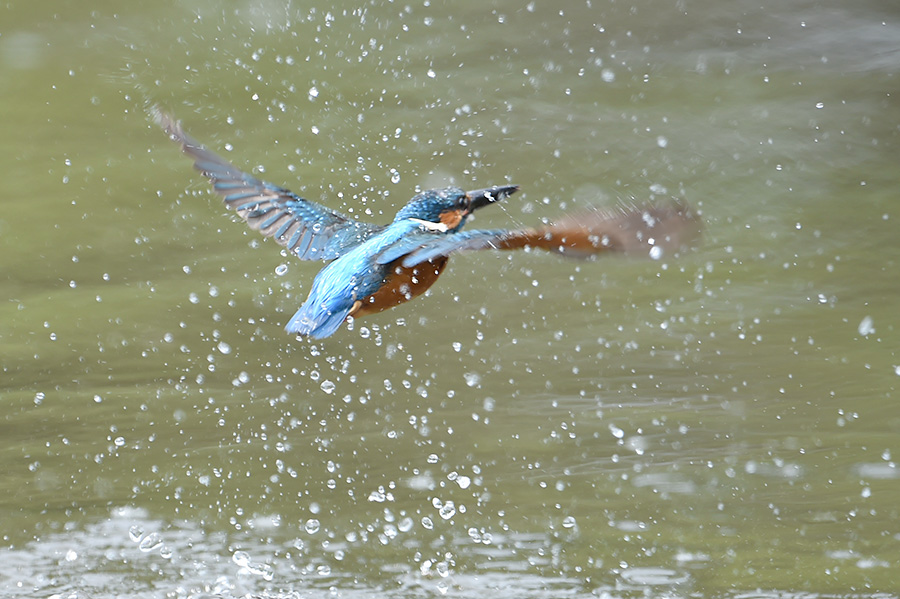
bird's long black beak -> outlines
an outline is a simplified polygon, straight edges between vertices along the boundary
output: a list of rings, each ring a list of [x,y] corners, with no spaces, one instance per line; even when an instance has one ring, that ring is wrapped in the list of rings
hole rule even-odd
[[[470,213],[477,209],[502,200],[510,196],[518,190],[520,186],[514,185],[507,185],[503,186],[494,186],[489,188],[465,192],[470,202],[470,206],[469,211]]]

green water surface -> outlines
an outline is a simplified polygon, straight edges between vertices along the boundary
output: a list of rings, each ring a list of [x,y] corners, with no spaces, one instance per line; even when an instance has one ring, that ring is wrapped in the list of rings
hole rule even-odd
[[[151,3],[13,1],[0,5],[0,282],[0,596],[7,597],[798,597],[893,597],[900,593],[900,397],[900,235],[900,87],[900,12],[889,2],[438,1],[350,3],[188,0]],[[579,262],[535,252],[455,255],[437,285],[422,299],[361,321],[322,342],[295,340],[282,331],[321,265],[293,260],[232,217],[147,115],[153,104],[174,112],[193,135],[249,172],[360,218],[384,223],[417,189],[454,184],[469,188],[513,182],[523,190],[502,205],[480,211],[473,227],[527,226],[582,206],[681,198],[701,211],[705,235],[697,251],[660,260],[613,259]]]

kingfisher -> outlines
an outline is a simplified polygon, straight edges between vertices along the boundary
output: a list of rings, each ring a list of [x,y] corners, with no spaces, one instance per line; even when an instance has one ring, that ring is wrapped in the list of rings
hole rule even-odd
[[[158,108],[151,109],[154,120],[194,163],[194,168],[208,178],[214,191],[253,229],[274,240],[299,259],[329,262],[314,278],[308,297],[284,327],[289,334],[320,339],[333,335],[345,321],[389,309],[417,297],[433,285],[444,270],[451,254],[464,250],[536,248],[579,258],[607,252],[644,253],[658,259],[664,251],[676,250],[688,244],[699,230],[697,216],[684,202],[603,209],[594,207],[561,217],[556,223],[513,229],[462,230],[473,211],[504,200],[520,189],[509,183],[466,192],[456,186],[422,191],[403,206],[387,226],[360,221],[244,172],[211,151],[184,132],[181,122]]]

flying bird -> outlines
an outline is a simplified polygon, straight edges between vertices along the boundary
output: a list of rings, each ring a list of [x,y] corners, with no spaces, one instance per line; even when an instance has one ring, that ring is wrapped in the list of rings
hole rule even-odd
[[[430,189],[417,194],[399,210],[387,226],[363,222],[247,174],[200,144],[185,132],[179,120],[154,107],[154,120],[194,163],[194,167],[211,181],[213,189],[250,227],[271,238],[301,260],[321,260],[329,263],[315,276],[308,297],[284,327],[288,333],[320,339],[332,336],[349,317],[357,318],[389,309],[415,298],[432,286],[445,268],[451,254],[465,250],[538,248],[568,256],[585,257],[608,252],[659,255],[687,245],[699,231],[699,218],[682,202],[608,209],[591,208],[564,216],[552,224],[512,229],[462,230],[473,211],[506,199],[520,188],[515,185],[499,185],[467,192],[457,187]]]

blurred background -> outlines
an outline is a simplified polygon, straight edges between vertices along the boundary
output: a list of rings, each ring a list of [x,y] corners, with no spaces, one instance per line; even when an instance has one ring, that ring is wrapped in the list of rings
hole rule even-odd
[[[305,2],[180,0],[143,3],[11,1],[0,6],[0,202],[0,311],[0,594],[6,597],[503,597],[884,597],[900,589],[900,480],[898,201],[900,17],[896,4],[883,2],[543,1]],[[323,342],[296,341],[282,331],[321,265],[293,260],[236,220],[147,115],[155,103],[178,116],[191,134],[247,171],[365,220],[384,222],[420,188],[518,183],[523,191],[501,205],[478,212],[473,228],[529,226],[579,207],[682,198],[702,213],[705,238],[697,251],[660,260],[612,259],[578,262],[538,252],[457,255],[426,298],[360,321]]]

